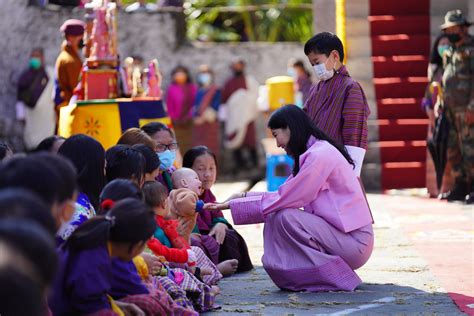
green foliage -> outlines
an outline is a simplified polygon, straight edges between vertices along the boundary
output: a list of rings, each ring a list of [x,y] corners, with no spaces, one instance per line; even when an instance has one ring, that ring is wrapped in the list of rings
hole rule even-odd
[[[271,0],[264,1],[234,0],[187,0],[185,4],[185,12],[187,16],[188,37],[192,40],[211,41],[263,41],[267,42],[290,41],[305,42],[312,34],[312,13],[310,0],[289,0],[285,1]]]
[[[202,41],[225,42],[253,41],[274,42],[285,41],[304,42],[312,36],[312,19],[311,0],[189,0],[185,0],[184,6],[185,10],[187,27],[187,35],[189,39]],[[124,6],[135,2],[135,0],[121,0]],[[150,2],[158,2],[153,0],[146,0]]]

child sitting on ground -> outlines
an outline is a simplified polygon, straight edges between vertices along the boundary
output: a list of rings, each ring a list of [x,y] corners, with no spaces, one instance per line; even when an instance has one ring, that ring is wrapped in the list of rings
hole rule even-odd
[[[156,223],[158,224],[154,234],[154,238],[148,243],[148,247],[157,255],[164,256],[173,266],[173,259],[177,259],[188,254],[192,254],[195,258],[195,278],[181,269],[172,268],[171,271],[183,271],[185,280],[178,284],[184,290],[192,300],[195,307],[198,311],[205,311],[214,308],[213,304],[215,295],[219,294],[219,287],[211,285],[216,283],[222,276],[215,265],[207,258],[200,248],[191,249],[186,240],[177,233],[176,229],[178,224],[176,220],[170,220],[166,219],[170,213],[166,187],[160,183],[155,181],[149,181],[144,184],[143,191],[146,203],[154,209]],[[175,289],[171,288],[172,284],[167,280],[162,278],[158,278],[159,282],[166,288],[172,297]],[[196,255],[193,250],[198,252]]]
[[[153,181],[146,182],[146,189],[144,186],[145,199],[148,205],[152,207],[156,216],[155,217],[158,226],[154,234],[154,238],[147,243],[148,248],[156,255],[165,257],[168,261],[178,263],[187,263],[190,267],[194,268],[196,264],[195,254],[191,249],[188,242],[177,233],[176,229],[178,224],[177,221],[171,220],[164,220],[170,212],[166,189],[163,185]]]
[[[178,234],[177,229],[178,221],[166,219],[170,216],[170,200],[167,196],[167,190],[165,186],[158,182],[154,181],[150,181],[145,183],[143,190],[146,203],[153,208],[158,226],[154,234],[155,239],[150,241],[148,245],[151,250],[157,255],[168,256],[167,260],[174,262],[180,262],[171,260],[169,254],[176,252],[178,257],[182,251],[185,254],[184,250],[191,249],[196,257],[196,265],[199,269],[204,282],[210,285],[215,284],[222,278],[222,274],[218,270],[212,262],[203,252],[199,247],[190,247],[188,241]]]
[[[112,310],[116,311],[118,309],[127,310],[139,308],[148,315],[173,315],[179,313],[188,313],[193,314],[193,310],[185,310],[171,301],[166,293],[157,289],[152,292],[143,287],[141,293],[127,293],[124,297],[111,300],[114,279],[112,261],[117,260],[128,262],[143,251],[146,242],[152,235],[156,228],[156,224],[153,219],[153,214],[144,203],[136,199],[128,198],[117,203],[103,216],[98,216],[87,221],[78,227],[59,251],[60,260],[62,268],[59,272],[49,302],[53,315],[106,313],[110,315]]]

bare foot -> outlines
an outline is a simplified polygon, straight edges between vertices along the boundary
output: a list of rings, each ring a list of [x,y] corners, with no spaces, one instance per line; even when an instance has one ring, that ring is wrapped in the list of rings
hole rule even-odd
[[[210,275],[212,275],[213,271],[211,268],[202,268],[200,269],[201,271],[201,276]]]
[[[215,295],[216,297],[219,293],[220,295],[220,288],[217,286],[211,286],[211,293]]]
[[[238,260],[234,259],[230,259],[232,260],[227,260],[220,263],[217,266],[218,269],[224,277],[229,276],[235,273],[238,267]]]

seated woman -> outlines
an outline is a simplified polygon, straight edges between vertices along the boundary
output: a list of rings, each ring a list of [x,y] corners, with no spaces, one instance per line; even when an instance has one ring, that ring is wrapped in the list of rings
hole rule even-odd
[[[174,164],[178,153],[178,144],[171,129],[162,123],[158,122],[152,122],[143,126],[142,129],[146,134],[152,138],[156,145],[156,152],[160,161],[160,173],[156,180],[163,184],[170,192],[173,188],[171,178],[171,174],[175,169]]]
[[[221,204],[207,205],[207,209],[218,210],[231,209],[234,224],[246,224],[265,223],[264,232],[264,253],[262,260],[264,268],[279,288],[296,291],[329,291],[340,290],[353,291],[362,281],[354,271],[365,264],[372,253],[374,238],[371,213],[361,185],[353,170],[355,164],[343,146],[334,142],[316,127],[302,110],[292,105],[286,105],[273,113],[268,124],[279,147],[283,148],[295,161],[293,173],[277,192],[242,193],[239,197]]]
[[[199,213],[197,220],[197,225],[193,232],[200,235],[194,234],[191,240],[192,245],[200,247],[211,259],[216,264],[223,275],[227,276],[237,272],[249,271],[253,268],[245,241],[233,228],[226,220],[221,212],[212,212],[204,210]],[[215,156],[206,146],[198,146],[189,150],[183,157],[183,167],[187,168],[191,168],[196,171],[202,184],[203,192],[199,198],[207,203],[215,203],[216,199],[211,191],[211,187],[215,184],[217,173],[217,161]]]

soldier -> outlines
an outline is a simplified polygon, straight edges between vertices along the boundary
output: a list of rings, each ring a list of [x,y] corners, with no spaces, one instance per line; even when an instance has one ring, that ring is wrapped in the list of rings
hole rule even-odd
[[[465,201],[471,205],[474,200],[474,117],[474,38],[468,34],[468,28],[471,24],[465,18],[460,10],[448,11],[445,17],[445,23],[440,27],[448,37],[452,45],[448,52],[444,54],[444,63],[445,71],[443,77],[444,92],[443,96],[447,117],[451,125],[448,143],[448,159],[452,165],[452,171],[455,182],[453,189],[445,196],[448,201]]]

